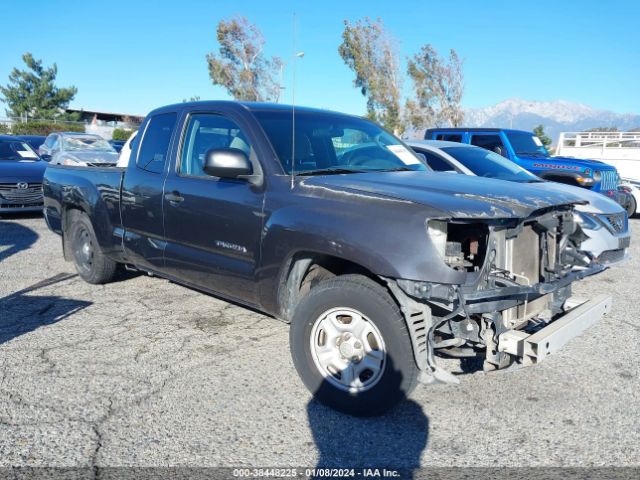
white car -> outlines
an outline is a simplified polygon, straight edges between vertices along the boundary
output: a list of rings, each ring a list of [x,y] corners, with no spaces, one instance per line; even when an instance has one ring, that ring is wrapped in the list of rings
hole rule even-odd
[[[116,165],[117,167],[126,168],[128,165],[131,153],[131,144],[133,140],[137,135],[138,131],[137,130],[132,133],[123,146],[120,152],[118,160]]]
[[[627,260],[631,234],[625,209],[613,200],[604,195],[574,186],[543,180],[512,162],[493,152],[475,146],[454,142],[425,140],[406,142],[416,152],[423,155],[427,164],[434,170],[527,183],[538,183],[541,190],[554,191],[571,191],[590,203],[576,206],[576,217],[584,232],[589,238],[582,243],[582,250],[587,252],[604,265],[610,266]]]

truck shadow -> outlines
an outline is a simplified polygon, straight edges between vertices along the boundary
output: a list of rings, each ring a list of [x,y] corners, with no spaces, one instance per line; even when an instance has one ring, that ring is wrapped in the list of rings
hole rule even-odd
[[[92,302],[70,299],[57,296],[37,296],[27,295],[29,292],[76,277],[76,274],[59,274],[24,289],[0,299],[0,344],[7,342],[19,336],[33,331],[43,326],[54,324],[89,306]]]
[[[398,470],[404,478],[413,478],[414,471],[420,467],[420,456],[427,446],[429,433],[429,421],[421,406],[414,401],[405,397],[394,409],[380,416],[361,418],[341,413],[323,405],[314,398],[307,405],[308,422],[319,453],[317,468],[352,468],[361,469],[365,468],[378,469],[382,473],[382,468]],[[322,397],[324,389],[333,389],[325,380],[318,388],[315,396]],[[394,370],[393,384],[399,385],[402,377],[399,371]],[[392,361],[388,367],[393,368]]]
[[[19,252],[30,248],[37,240],[39,238],[37,233],[31,229],[18,223],[4,221],[0,220],[0,262],[9,257]]]

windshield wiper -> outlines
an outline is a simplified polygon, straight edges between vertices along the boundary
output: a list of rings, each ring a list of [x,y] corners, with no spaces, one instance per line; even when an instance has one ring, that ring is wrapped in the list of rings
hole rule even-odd
[[[296,176],[301,176],[324,175],[344,174],[359,173],[366,173],[366,170],[362,170],[339,168],[327,168],[325,169],[321,169],[311,170],[296,172]]]
[[[404,166],[400,167],[396,167],[387,169],[377,170],[374,171],[378,172],[389,172],[408,171],[418,171],[411,168]]]

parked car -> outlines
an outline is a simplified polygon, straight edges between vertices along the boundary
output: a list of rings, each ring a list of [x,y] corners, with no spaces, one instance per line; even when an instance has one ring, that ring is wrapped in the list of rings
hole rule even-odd
[[[40,156],[51,164],[60,164],[72,166],[114,166],[117,162],[118,158],[118,154],[108,142],[98,135],[82,133],[68,132],[57,132],[49,135],[39,149]]]
[[[125,144],[125,140],[116,140],[110,139],[112,140],[108,140],[108,142],[114,149],[117,153],[120,153],[122,149]]]
[[[616,168],[600,161],[561,157],[552,157],[537,136],[530,132],[517,130],[494,128],[435,128],[426,130],[424,140],[439,140],[470,144],[493,151],[506,158],[541,178],[557,182],[578,186],[598,192],[617,199],[617,188],[619,180]]]
[[[132,144],[138,132],[137,130],[132,133],[123,146],[120,152],[119,157],[117,164],[118,167],[125,167],[128,165],[132,148]]]
[[[0,214],[12,212],[42,211],[43,205],[42,183],[43,175],[47,165],[25,141],[12,136],[0,136]]]
[[[446,171],[468,175],[474,175],[522,183],[535,184],[543,191],[570,191],[590,203],[581,205],[575,207],[576,217],[588,239],[582,242],[581,249],[589,253],[601,264],[611,266],[628,258],[627,250],[630,244],[631,234],[625,209],[613,200],[597,193],[577,187],[543,180],[494,152],[474,146],[452,142],[432,140],[430,141],[413,141],[407,142],[413,150],[425,156],[428,165],[435,171]]]
[[[294,126],[292,106],[230,102],[191,102],[159,108],[145,117],[126,168],[71,168],[55,165],[48,167],[44,182],[46,222],[51,230],[62,235],[64,258],[73,261],[80,276],[91,284],[110,282],[122,264],[235,301],[291,323],[290,344],[294,365],[306,386],[321,402],[354,415],[378,415],[404,398],[420,382],[458,383],[457,378],[434,362],[435,353],[483,356],[486,369],[504,368],[516,362],[529,365],[543,360],[610,310],[611,298],[603,295],[580,303],[571,296],[571,283],[606,269],[580,250],[583,234],[572,210],[582,200],[570,192],[549,189],[543,196],[536,186],[485,178],[432,172],[404,143],[367,119],[296,106]]]
[[[40,146],[45,142],[46,136],[38,135],[21,135],[16,137],[27,142],[33,150],[37,152]]]

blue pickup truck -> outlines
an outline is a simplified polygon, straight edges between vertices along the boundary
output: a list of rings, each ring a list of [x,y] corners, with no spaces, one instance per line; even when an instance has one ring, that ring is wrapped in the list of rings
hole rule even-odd
[[[509,159],[534,174],[547,180],[584,187],[617,199],[617,190],[619,179],[615,167],[598,161],[561,157],[551,157],[539,138],[532,133],[527,131],[493,128],[437,128],[426,130],[424,140],[439,140],[450,141],[474,145],[493,151]]]

